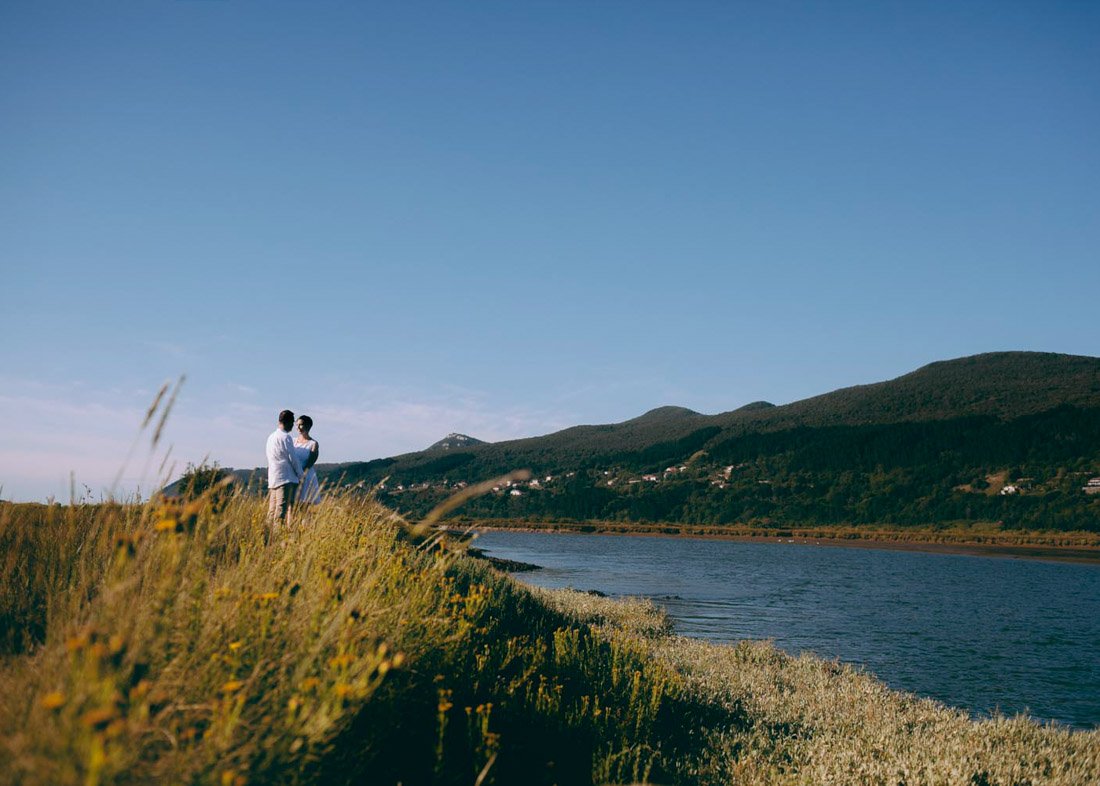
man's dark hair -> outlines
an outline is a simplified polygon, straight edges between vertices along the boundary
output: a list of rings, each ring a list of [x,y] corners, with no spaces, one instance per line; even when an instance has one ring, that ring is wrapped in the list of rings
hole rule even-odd
[[[313,424],[312,418],[307,415],[302,415],[297,419],[300,420],[305,427],[307,431],[311,429]]]
[[[281,425],[282,425],[288,430],[293,426],[295,419],[294,413],[289,410],[284,410],[280,412],[278,420]]]

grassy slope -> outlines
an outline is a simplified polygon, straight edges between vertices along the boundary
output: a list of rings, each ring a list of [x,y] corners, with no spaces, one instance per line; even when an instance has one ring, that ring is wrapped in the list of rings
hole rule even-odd
[[[0,780],[30,784],[184,782],[197,783],[563,783],[654,781],[669,783],[1088,783],[1100,780],[1100,734],[1042,728],[1021,719],[973,723],[960,713],[890,691],[869,676],[811,658],[791,658],[762,643],[723,647],[669,637],[662,616],[645,604],[621,604],[569,593],[534,593],[471,559],[419,542],[389,511],[367,500],[329,500],[304,523],[264,543],[261,504],[241,497],[216,506],[208,498],[183,509],[149,506],[0,506],[0,649]]]

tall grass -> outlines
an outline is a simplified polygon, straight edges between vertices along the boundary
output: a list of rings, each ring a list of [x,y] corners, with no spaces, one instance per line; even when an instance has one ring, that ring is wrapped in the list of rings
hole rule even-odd
[[[1076,731],[1041,725],[1024,717],[973,720],[964,712],[890,689],[870,675],[848,666],[805,655],[795,657],[781,652],[766,642],[742,642],[733,647],[653,633],[663,618],[652,606],[622,603],[568,592],[541,592],[547,603],[591,622],[604,635],[632,641],[649,659],[681,677],[685,694],[709,706],[716,722],[707,725],[708,745],[692,764],[686,780],[704,783],[791,784],[957,784],[971,786],[1055,784],[1069,786],[1089,786],[1100,783],[1100,730]],[[722,721],[729,716],[741,719],[737,724]]]
[[[631,643],[599,639],[587,626],[568,619],[494,571],[436,545],[426,550],[390,512],[366,499],[331,499],[265,542],[263,505],[242,495],[216,505],[207,496],[183,505],[39,507],[6,506],[0,516],[0,538],[10,569],[0,581],[6,657],[0,677],[3,771],[28,784],[152,782],[343,782],[358,775],[375,782],[572,782],[639,779],[675,768],[669,743],[683,719],[668,715],[680,686],[671,670],[646,665]]]
[[[615,603],[578,594],[534,592],[408,525],[370,499],[333,496],[267,540],[262,502],[211,490],[186,503],[155,500],[143,505],[0,505],[0,649],[0,781],[23,784],[244,783],[573,784],[612,782],[708,783],[1090,783],[1100,781],[1100,741],[1096,733],[1072,733],[1016,719],[976,723],[939,705],[890,692],[872,678],[816,659],[792,659],[763,644],[722,647],[670,637],[666,620],[649,605]]]

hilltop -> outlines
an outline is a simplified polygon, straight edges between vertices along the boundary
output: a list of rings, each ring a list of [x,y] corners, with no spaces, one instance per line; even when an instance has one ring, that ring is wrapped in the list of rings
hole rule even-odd
[[[487,444],[483,441],[467,435],[453,432],[442,439],[428,447],[425,452],[473,447],[473,446]]]
[[[892,380],[871,384],[853,386],[779,407],[758,409],[754,404],[717,417],[724,424],[750,423],[761,430],[787,426],[861,425],[947,419],[970,416],[990,416],[1007,420],[1052,409],[1059,406],[1100,407],[1100,358],[1036,352],[998,352],[935,362]]]

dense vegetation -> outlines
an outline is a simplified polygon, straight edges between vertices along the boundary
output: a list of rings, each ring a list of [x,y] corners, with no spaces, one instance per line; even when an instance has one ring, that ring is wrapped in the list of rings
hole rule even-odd
[[[503,489],[468,506],[467,515],[494,519],[635,521],[769,526],[890,524],[900,526],[934,526],[960,522],[1001,522],[1006,529],[1100,531],[1100,495],[1085,495],[1087,479],[1100,475],[1100,359],[1035,353],[999,353],[936,363],[889,382],[850,388],[777,408],[762,401],[722,415],[706,416],[681,408],[664,407],[622,424],[574,427],[548,436],[472,447],[441,454],[435,450],[369,462],[323,467],[323,476],[332,484],[371,487],[389,478],[379,497],[407,515],[420,516],[460,484],[477,482],[520,467],[532,469],[539,483]]]
[[[651,782],[690,784],[916,783],[1083,784],[1100,779],[1100,734],[1043,727],[1022,718],[972,722],[965,714],[889,690],[868,675],[806,656],[794,659],[761,642],[724,647],[670,637],[665,620],[651,607],[568,593],[534,593],[449,546],[436,532],[413,529],[369,498],[336,495],[267,542],[263,534],[264,504],[248,495],[219,496],[216,484],[192,499],[135,505],[0,505],[0,783],[38,784],[247,783],[564,784]]]

